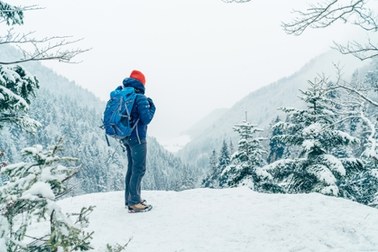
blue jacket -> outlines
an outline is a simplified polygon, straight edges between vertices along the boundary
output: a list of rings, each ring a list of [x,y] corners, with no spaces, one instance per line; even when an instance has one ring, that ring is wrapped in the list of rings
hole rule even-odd
[[[134,118],[133,121],[139,119],[138,124],[136,128],[132,133],[130,137],[131,139],[138,140],[139,142],[146,139],[147,131],[147,126],[153,118],[156,109],[154,104],[150,98],[148,98],[144,95],[145,91],[144,85],[139,81],[133,78],[127,78],[123,80],[123,87],[133,87],[137,94],[132,111],[131,112],[131,117]]]

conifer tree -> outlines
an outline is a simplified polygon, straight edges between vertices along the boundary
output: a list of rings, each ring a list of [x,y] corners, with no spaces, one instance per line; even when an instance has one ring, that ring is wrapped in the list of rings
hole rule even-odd
[[[212,152],[211,156],[210,157],[209,166],[210,164],[210,170],[215,172],[217,165],[217,154],[215,148]]]
[[[20,8],[22,7],[18,7],[5,3],[4,1],[0,1],[0,20],[5,21],[7,25],[13,25],[17,24],[19,25],[23,24],[24,12],[25,9]]]
[[[305,109],[287,108],[282,109],[288,114],[288,122],[280,122],[274,126],[284,133],[274,137],[284,142],[287,146],[297,149],[297,155],[293,157],[277,161],[263,168],[271,173],[278,184],[283,190],[290,193],[303,192],[319,192],[324,194],[338,196],[342,195],[340,185],[347,178],[352,176],[352,174],[362,168],[361,160],[355,158],[338,156],[336,153],[340,153],[340,150],[358,142],[358,140],[347,133],[338,129],[337,122],[340,119],[338,113],[340,104],[337,104],[335,100],[329,97],[329,82],[323,78],[314,82],[309,82],[310,86],[306,91],[302,91],[302,99],[307,106]]]
[[[202,186],[206,187],[213,188],[214,182],[213,177],[217,172],[218,163],[216,151],[214,149],[209,159],[209,173],[202,181]]]
[[[29,74],[23,67],[16,65],[17,66],[8,67],[0,65],[0,129],[7,123],[12,123],[20,126],[24,129],[31,131],[35,131],[36,127],[40,125],[38,122],[30,118],[27,114],[31,100],[35,95],[35,91],[39,88],[38,81],[35,77]]]
[[[224,140],[221,148],[220,151],[218,163],[218,170],[223,170],[223,168],[227,166],[230,162],[230,155],[229,148],[225,140]]]
[[[218,188],[220,187],[220,177],[222,172],[230,163],[230,157],[229,148],[225,140],[224,140],[222,145],[216,166],[213,166],[213,168],[207,176],[202,182],[203,187]],[[213,155],[211,157],[212,162],[214,162],[214,160],[216,153],[217,152],[213,151]]]
[[[263,148],[262,143],[264,139],[255,135],[263,130],[246,121],[243,122],[234,126],[234,130],[238,133],[240,137],[237,151],[232,155],[230,164],[223,169],[220,179],[220,184],[223,186],[235,187],[242,186],[247,186],[255,190],[262,191],[265,183],[265,176],[270,176],[267,172],[259,169],[266,164],[265,157],[266,152]]]
[[[230,154],[234,153],[235,152],[234,147],[234,145],[231,138],[230,137],[229,148]]]
[[[376,119],[378,115],[377,107],[372,103],[368,102],[359,95],[357,96],[349,96],[358,105],[349,123],[349,127],[354,134],[361,139],[360,148],[356,148],[353,152],[360,156],[360,157],[363,162],[364,169],[347,180],[343,185],[348,197],[360,203],[377,207],[378,205],[378,122]],[[355,88],[354,90],[374,101],[378,101],[378,61],[376,60],[371,63],[371,69],[360,78],[357,73],[352,80],[352,84]]]
[[[285,148],[285,143],[279,140],[279,138],[275,137],[282,134],[282,130],[280,128],[276,127],[272,129],[271,137],[269,143],[270,150],[269,153],[267,160],[268,163],[271,163],[282,158],[284,154]],[[273,126],[281,121],[279,117],[277,117],[273,122]]]

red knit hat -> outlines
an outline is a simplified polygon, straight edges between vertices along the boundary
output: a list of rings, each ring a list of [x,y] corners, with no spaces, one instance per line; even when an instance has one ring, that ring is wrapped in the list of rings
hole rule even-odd
[[[130,75],[130,78],[133,78],[139,80],[144,86],[145,84],[145,77],[143,73],[137,70],[133,70]]]

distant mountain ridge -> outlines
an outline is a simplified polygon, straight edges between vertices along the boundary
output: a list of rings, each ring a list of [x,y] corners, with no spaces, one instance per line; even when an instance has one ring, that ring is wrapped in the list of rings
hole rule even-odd
[[[292,75],[288,76],[248,94],[245,97],[223,113],[219,118],[209,124],[213,126],[202,129],[202,132],[198,131],[195,138],[181,150],[177,153],[184,161],[191,162],[200,167],[204,168],[208,165],[210,152],[214,149],[219,150],[223,140],[232,141],[237,144],[238,138],[232,128],[235,124],[240,122],[245,119],[246,113],[248,121],[257,125],[261,128],[266,129],[276,117],[283,114],[277,108],[284,107],[301,107],[302,104],[299,98],[300,93],[299,89],[305,90],[309,81],[320,75],[328,76],[331,80],[336,74],[335,64],[339,66],[344,74],[343,78],[347,79],[350,78],[354,71],[365,64],[352,56],[344,56],[335,51],[328,51],[313,59]]]

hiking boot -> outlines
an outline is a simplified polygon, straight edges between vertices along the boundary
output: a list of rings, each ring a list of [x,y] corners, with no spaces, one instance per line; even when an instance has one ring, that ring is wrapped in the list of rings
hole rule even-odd
[[[152,205],[149,205],[145,203],[139,203],[129,206],[128,207],[129,213],[133,213],[144,212],[150,211],[152,209]]]
[[[147,201],[144,199],[142,199],[140,203],[145,204],[147,204]],[[125,205],[126,209],[128,207],[128,203],[126,203]]]

